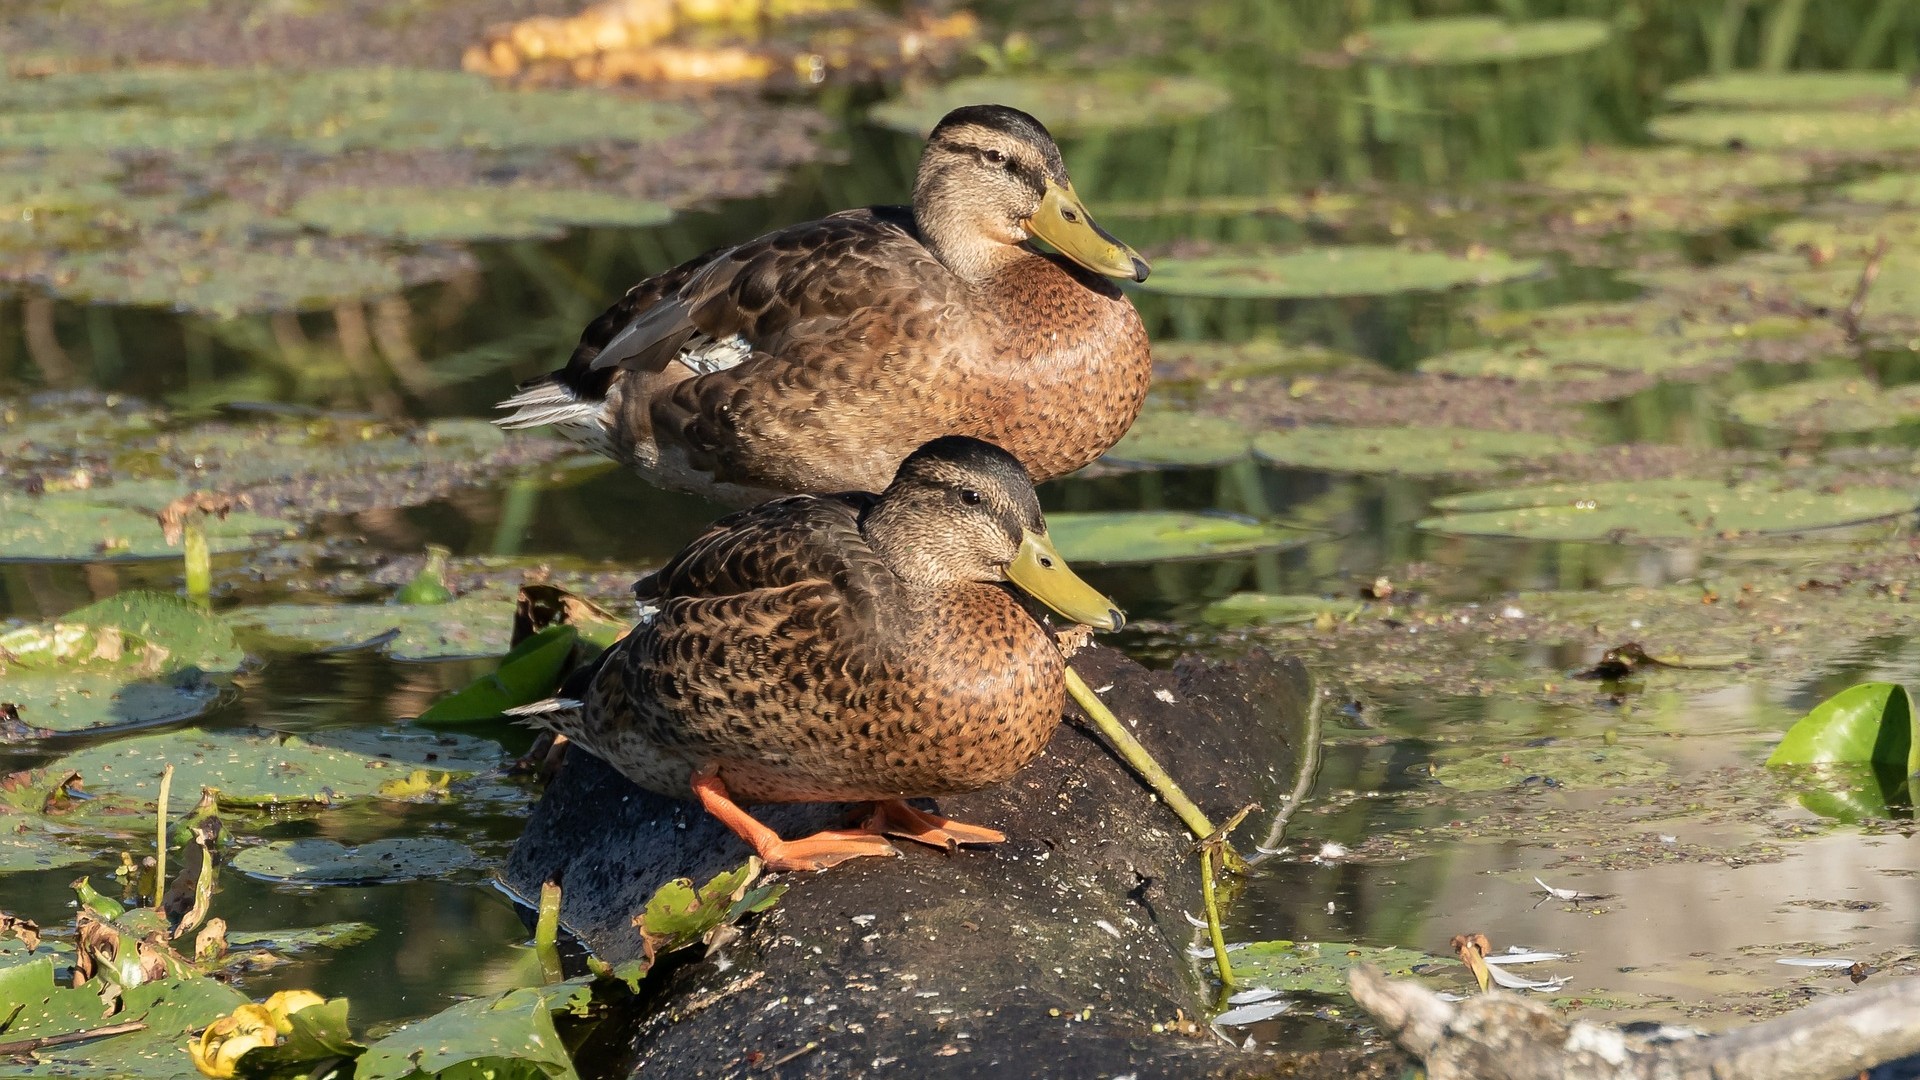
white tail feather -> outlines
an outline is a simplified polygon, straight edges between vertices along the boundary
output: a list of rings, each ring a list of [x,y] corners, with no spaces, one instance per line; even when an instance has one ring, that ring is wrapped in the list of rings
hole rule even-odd
[[[551,425],[570,441],[608,457],[618,459],[619,455],[611,437],[612,403],[608,400],[581,399],[569,388],[556,380],[544,379],[530,385],[498,404],[497,408],[512,411],[509,415],[495,418],[492,423],[504,429],[525,429]]]

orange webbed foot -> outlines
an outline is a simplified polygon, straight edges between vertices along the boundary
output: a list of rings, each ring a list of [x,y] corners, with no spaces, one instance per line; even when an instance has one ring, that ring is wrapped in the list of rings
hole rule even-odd
[[[959,822],[914,808],[901,799],[877,802],[862,827],[871,833],[888,835],[942,848],[965,844],[981,845],[1005,842],[1005,833],[990,828]]]
[[[733,801],[715,770],[709,769],[693,774],[691,786],[702,807],[752,847],[767,869],[778,871],[807,871],[823,869],[857,857],[899,855],[898,851],[880,835],[869,829],[826,830],[811,836],[791,841],[782,840],[773,830],[753,817]]]

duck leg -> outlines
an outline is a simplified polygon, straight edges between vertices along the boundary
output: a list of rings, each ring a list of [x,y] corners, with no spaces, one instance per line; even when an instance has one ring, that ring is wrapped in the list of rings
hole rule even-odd
[[[731,798],[716,769],[709,768],[694,773],[691,779],[692,790],[703,808],[751,846],[769,870],[802,871],[819,870],[853,858],[865,856],[894,856],[899,852],[881,836],[868,829],[827,830],[793,841],[782,840],[772,829],[752,817]]]
[[[901,799],[876,802],[871,814],[864,822],[862,828],[872,833],[889,835],[947,849],[960,844],[988,844],[1005,842],[1005,834],[994,829],[959,822],[914,808]]]

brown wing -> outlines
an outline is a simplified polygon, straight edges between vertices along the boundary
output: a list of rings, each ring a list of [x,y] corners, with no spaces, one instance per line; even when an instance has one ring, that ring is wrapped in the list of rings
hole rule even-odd
[[[716,598],[821,581],[858,592],[858,583],[883,580],[889,574],[858,531],[859,516],[876,498],[863,492],[837,495],[793,497],[771,501],[721,518],[664,566],[634,585],[635,597],[644,604],[660,604],[679,598]]]

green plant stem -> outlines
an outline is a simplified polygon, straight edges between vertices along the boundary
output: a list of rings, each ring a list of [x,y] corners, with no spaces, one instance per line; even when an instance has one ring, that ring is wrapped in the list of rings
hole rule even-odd
[[[1224,988],[1230,991],[1236,984],[1228,954],[1217,903],[1211,845],[1203,845],[1200,852],[1203,901],[1208,933],[1218,973]]]
[[[1174,780],[1130,733],[1112,711],[1104,705],[1080,676],[1069,666],[1065,673],[1067,688],[1072,699],[1086,712],[1119,755],[1178,816],[1198,839],[1214,835],[1215,828],[1205,814],[1185,794]]]
[[[166,885],[167,857],[167,820],[170,789],[175,767],[169,762],[163,770],[159,786],[157,808],[157,847],[154,893],[152,901],[157,908]]]
[[[183,525],[183,534],[186,590],[189,597],[197,601],[206,601],[210,595],[211,583],[210,555],[204,524],[204,515],[196,511],[189,513]]]
[[[561,888],[556,882],[547,882],[542,885],[534,937],[534,948],[545,978],[549,984],[562,981],[564,977],[557,941],[561,904]]]

